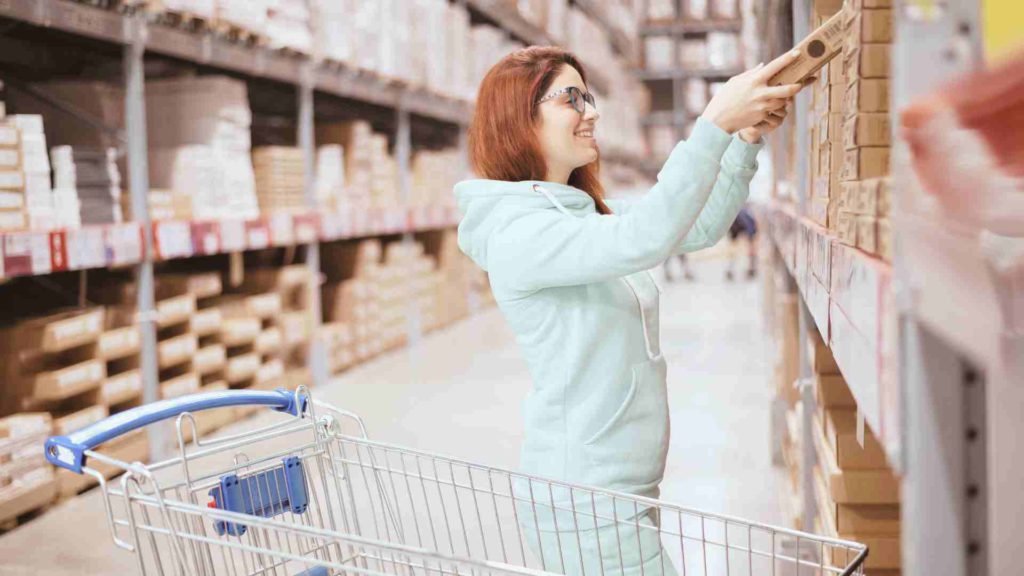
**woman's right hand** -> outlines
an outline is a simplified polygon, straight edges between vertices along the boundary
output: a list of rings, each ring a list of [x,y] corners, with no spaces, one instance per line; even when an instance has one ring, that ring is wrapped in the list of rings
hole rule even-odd
[[[792,84],[773,87],[768,85],[769,80],[799,56],[800,51],[792,51],[774,60],[767,65],[762,64],[752,69],[730,78],[712,99],[704,111],[703,116],[730,134],[742,129],[762,123],[773,111],[785,108],[788,101],[802,89],[803,84]]]

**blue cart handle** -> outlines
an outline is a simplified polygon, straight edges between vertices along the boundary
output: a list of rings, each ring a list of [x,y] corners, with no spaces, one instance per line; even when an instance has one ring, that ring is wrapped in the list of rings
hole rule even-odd
[[[80,474],[85,461],[84,452],[125,434],[154,423],[175,417],[186,412],[193,412],[231,406],[261,405],[299,417],[305,409],[306,397],[297,403],[295,393],[284,389],[278,389],[273,391],[233,390],[196,394],[158,401],[121,412],[65,436],[53,436],[45,442],[45,456],[50,463]]]

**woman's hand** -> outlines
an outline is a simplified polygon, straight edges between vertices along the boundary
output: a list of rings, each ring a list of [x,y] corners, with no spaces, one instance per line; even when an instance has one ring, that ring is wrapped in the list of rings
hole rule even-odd
[[[772,112],[785,108],[788,101],[802,89],[803,84],[794,84],[772,87],[767,84],[770,79],[799,56],[799,51],[792,51],[774,60],[767,65],[761,65],[731,78],[717,93],[705,109],[703,116],[727,132],[731,134],[748,127],[754,127],[767,121]]]
[[[788,113],[788,105],[778,110],[775,110],[767,116],[765,120],[756,125],[741,129],[738,132],[739,137],[748,144],[753,144],[759,141],[763,136],[768,134],[778,128],[784,121]]]

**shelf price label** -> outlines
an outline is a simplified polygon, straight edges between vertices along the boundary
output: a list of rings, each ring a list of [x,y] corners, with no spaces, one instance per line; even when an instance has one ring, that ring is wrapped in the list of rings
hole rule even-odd
[[[247,234],[245,221],[238,219],[221,220],[219,224],[221,249],[225,252],[239,252],[245,250],[247,242]]]
[[[52,269],[58,270],[59,261],[63,259],[63,268],[74,270],[105,267],[107,263],[107,250],[103,227],[96,227],[86,227],[61,233],[56,232],[50,234],[51,256]],[[65,252],[59,255],[60,250]]]
[[[71,269],[77,269],[74,262],[69,262],[69,251],[68,246],[69,242],[74,246],[77,241],[76,234],[77,230],[57,230],[49,233],[49,237],[51,258],[51,271],[59,271]],[[72,256],[70,260],[78,260]]]
[[[163,221],[154,223],[153,231],[155,252],[160,259],[186,258],[193,254],[192,236],[190,223],[185,221]]]
[[[254,250],[264,249],[269,247],[271,243],[271,230],[267,221],[262,219],[254,219],[245,221],[247,249]]]
[[[293,225],[294,223],[292,214],[287,213],[276,213],[271,215],[270,220],[270,238],[274,246],[283,246],[290,245],[295,243],[295,238]]]
[[[221,253],[221,234],[219,222],[213,221],[197,221],[191,223],[191,235],[194,252],[197,255],[211,255]]]
[[[308,244],[316,242],[320,238],[321,219],[316,213],[307,213],[294,216],[294,238],[297,243]]]
[[[120,266],[140,262],[143,256],[143,244],[144,240],[142,227],[137,224],[128,223],[110,226],[105,229],[106,256],[110,266]]]

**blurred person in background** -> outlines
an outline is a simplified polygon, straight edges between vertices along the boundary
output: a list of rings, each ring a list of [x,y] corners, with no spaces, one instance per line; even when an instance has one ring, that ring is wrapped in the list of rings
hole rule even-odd
[[[746,272],[747,279],[753,279],[756,275],[757,262],[755,238],[757,233],[757,224],[755,218],[747,207],[742,207],[729,229],[729,235],[731,243],[725,275],[726,280],[731,281],[735,279],[735,264],[737,257],[737,243],[742,235],[746,240],[746,248],[748,260],[748,268]]]
[[[648,270],[674,255],[713,246],[725,234],[746,200],[764,135],[783,123],[789,101],[802,86],[768,87],[767,80],[796,57],[792,53],[732,78],[711,100],[687,141],[678,144],[659,173],[657,185],[636,200],[606,201],[598,176],[600,152],[594,136],[600,115],[581,64],[573,55],[557,47],[532,47],[511,53],[492,68],[482,82],[469,135],[471,162],[482,179],[460,182],[454,189],[463,216],[458,229],[459,247],[488,273],[498,306],[517,337],[534,385],[524,404],[525,434],[519,469],[525,474],[657,499],[670,439],[665,364],[659,345],[659,292]],[[533,482],[521,481],[514,487],[523,538],[548,570],[570,574],[636,574],[674,576],[675,571],[655,531],[659,521],[652,509],[619,500],[582,498],[564,488],[544,489],[544,506],[533,499]]]
[[[683,278],[688,281],[692,281],[696,279],[696,277],[691,268],[689,261],[685,252],[683,252],[672,256],[666,261],[664,266],[665,270],[665,277],[668,282],[672,282],[676,279],[671,272],[673,259],[677,261],[682,272]]]

